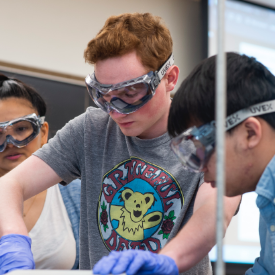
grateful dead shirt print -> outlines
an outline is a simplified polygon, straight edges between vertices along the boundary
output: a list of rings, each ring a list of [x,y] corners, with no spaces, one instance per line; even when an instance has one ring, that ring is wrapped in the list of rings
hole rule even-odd
[[[103,241],[108,250],[115,250],[119,251],[127,249],[135,249],[148,250],[152,252],[157,252],[165,245],[182,208],[184,201],[184,197],[177,181],[172,175],[160,167],[135,157],[131,157],[113,168],[113,169],[104,175],[101,192],[98,205],[98,226]]]

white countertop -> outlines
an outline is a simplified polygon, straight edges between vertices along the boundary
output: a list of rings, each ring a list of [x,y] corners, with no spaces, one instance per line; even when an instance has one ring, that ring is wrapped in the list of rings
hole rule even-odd
[[[27,274],[34,275],[72,275],[92,275],[93,273],[92,271],[82,270],[16,270],[11,272],[8,274],[15,275],[29,275]]]
[[[15,275],[54,275],[93,275],[93,272],[89,270],[88,271],[86,270],[16,270],[11,272],[8,274]],[[124,274],[126,275],[125,272]],[[123,275],[122,273],[121,275]]]

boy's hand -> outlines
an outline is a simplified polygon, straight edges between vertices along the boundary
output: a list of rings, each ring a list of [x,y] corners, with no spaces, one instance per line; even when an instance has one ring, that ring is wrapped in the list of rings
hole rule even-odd
[[[150,274],[167,275],[165,274],[174,275],[178,275],[179,273],[178,268],[174,260],[167,256],[153,253],[148,251],[136,250],[129,250],[120,252],[112,251],[109,255],[104,257],[94,266],[93,273],[96,274],[106,275],[109,274],[120,274],[126,272],[127,275],[139,274],[140,275]]]
[[[31,249],[31,239],[27,236],[16,234],[11,234],[3,236],[0,240],[0,275],[4,274],[16,269],[34,269],[35,265],[32,254]]]

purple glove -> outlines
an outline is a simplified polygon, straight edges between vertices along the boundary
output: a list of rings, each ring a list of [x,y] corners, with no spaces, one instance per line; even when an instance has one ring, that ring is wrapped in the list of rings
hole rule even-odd
[[[120,252],[112,251],[109,255],[104,257],[95,265],[93,269],[93,273],[96,274],[106,275],[111,273],[114,274],[120,274],[126,272],[127,275],[131,275],[135,274],[142,275],[150,274],[167,275],[178,275],[179,273],[178,267],[173,259],[167,256],[160,254],[156,254],[148,251],[136,250],[129,250]]]
[[[16,269],[34,269],[35,265],[31,249],[31,239],[27,236],[16,234],[10,234],[3,236],[0,240],[0,275],[4,274]]]

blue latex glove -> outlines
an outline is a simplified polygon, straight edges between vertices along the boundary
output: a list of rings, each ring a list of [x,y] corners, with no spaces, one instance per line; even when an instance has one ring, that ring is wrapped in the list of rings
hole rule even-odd
[[[34,269],[35,265],[31,249],[31,239],[27,236],[16,234],[10,234],[3,236],[0,240],[0,275],[4,274],[16,269]]]
[[[111,273],[114,274],[120,274],[126,272],[127,275],[131,275],[135,274],[142,275],[150,274],[167,275],[178,275],[179,273],[178,267],[173,259],[167,256],[153,253],[148,251],[136,250],[129,250],[120,252],[112,251],[109,255],[104,257],[94,266],[93,273],[96,274],[106,275]]]

